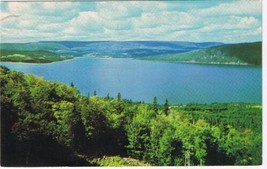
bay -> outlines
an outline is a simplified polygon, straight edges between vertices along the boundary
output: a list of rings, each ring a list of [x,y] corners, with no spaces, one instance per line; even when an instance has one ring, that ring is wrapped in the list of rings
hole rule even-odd
[[[119,91],[122,97],[136,101],[152,102],[154,95],[158,98],[159,103],[164,103],[166,98],[172,103],[213,103],[217,102],[222,103],[236,102],[255,103],[262,103],[262,68],[257,66],[218,65],[196,64],[177,63],[165,62],[145,61],[122,58],[97,58],[81,57],[71,60],[46,64],[13,63],[9,62],[1,62],[0,64],[5,66],[13,70],[21,71],[27,74],[34,74],[42,77],[47,80],[54,80],[71,85],[72,81],[84,96],[90,93],[91,96],[95,90],[98,96],[104,97],[108,94],[112,97],[116,97]]]

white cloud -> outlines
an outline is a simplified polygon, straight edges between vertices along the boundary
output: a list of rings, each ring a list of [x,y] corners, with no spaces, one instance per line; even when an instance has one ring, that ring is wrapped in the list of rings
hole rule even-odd
[[[228,42],[241,40],[248,41],[261,38],[261,0],[254,1],[228,1],[219,3],[204,3],[200,1],[189,2],[185,1],[163,2],[156,1],[152,2],[147,1],[99,2],[88,2],[88,6],[93,5],[87,12],[84,7],[80,12],[80,6],[86,3],[72,2],[61,2],[57,3],[53,2],[40,3],[26,2],[9,2],[5,11],[0,13],[0,19],[12,15],[19,15],[19,17],[11,17],[1,21],[1,38],[6,41],[11,41],[58,40],[172,40],[195,41],[221,41]]]
[[[74,34],[78,32],[74,27],[68,27],[66,28],[65,28],[63,32],[67,34]]]
[[[107,2],[101,2],[97,3],[97,11],[101,17],[105,19],[109,19],[118,20],[131,17],[136,17],[141,15],[142,11],[138,3],[128,2],[111,2],[113,3]]]
[[[260,25],[260,27],[256,29],[256,34],[261,34],[262,32],[262,27]]]
[[[53,10],[51,11],[56,10],[64,10],[62,11],[69,10],[75,8],[77,8],[78,4],[79,3],[67,2],[46,2],[48,3],[43,3],[42,5],[44,10],[50,10],[48,11]]]
[[[10,13],[0,11],[0,18],[3,18],[11,14],[8,14]]]
[[[19,20],[19,25],[18,26],[22,28],[32,28],[36,26],[36,23],[28,20],[21,20],[20,22]]]
[[[104,22],[103,18],[101,18],[97,12],[93,12],[89,11],[90,12],[80,12],[78,17],[72,19],[69,23],[69,27],[72,27],[76,29],[74,30],[83,30],[94,31],[98,31],[102,29],[103,27],[103,22]]]
[[[223,3],[219,5],[213,7],[205,8],[200,10],[196,10],[196,14],[204,16],[215,15],[244,15],[242,14],[249,15],[257,14],[261,13],[261,0],[253,0],[249,1],[240,0],[236,1],[228,3]]]
[[[66,29],[66,24],[68,23],[44,23],[46,24],[41,24],[36,27],[37,30],[41,32],[61,32],[65,27]]]
[[[240,20],[238,24],[240,27],[245,27],[243,28],[259,25],[260,24],[258,20],[254,17],[251,16],[249,17],[238,18],[239,20],[240,18]]]
[[[32,5],[32,3],[26,2],[20,3],[22,2],[9,2],[8,5],[8,11],[13,14],[24,14],[29,12],[33,10]]]
[[[130,19],[124,19],[126,20],[122,20],[118,21],[119,20],[111,21],[105,20],[104,22],[105,26],[104,27],[111,30],[117,30],[115,31],[122,30],[128,30],[132,29],[132,23]]]
[[[181,26],[184,27],[185,25],[189,25],[187,27],[193,27],[196,21],[195,17],[187,13],[183,12],[161,12],[159,13],[144,13],[141,17],[137,18],[134,18],[133,21],[134,26],[138,28],[148,28],[159,27],[165,25],[165,26],[168,25],[172,27],[175,25],[177,28],[178,30]]]
[[[43,3],[39,2],[9,2],[7,7],[7,11],[12,14],[27,15],[50,16],[61,17],[70,18],[75,16],[79,11],[79,3],[71,2],[47,2]]]
[[[250,17],[244,16],[246,17],[232,16],[227,16],[229,17],[224,17],[224,21],[222,25],[220,22],[222,22],[222,19],[211,18],[207,19],[206,20],[206,24],[205,22],[204,26],[199,29],[199,32],[212,32],[222,30],[235,30],[250,29],[254,29],[261,25],[261,22],[257,19],[256,18],[251,16]]]

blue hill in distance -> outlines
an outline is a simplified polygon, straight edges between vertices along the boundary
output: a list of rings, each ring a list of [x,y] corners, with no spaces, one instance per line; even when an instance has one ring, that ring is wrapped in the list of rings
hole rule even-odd
[[[30,51],[45,50],[51,52],[59,53],[68,54],[75,56],[81,56],[90,54],[94,56],[124,57],[135,58],[157,55],[164,54],[182,53],[190,51],[209,47],[222,45],[224,43],[216,42],[203,42],[199,43],[195,42],[189,42],[167,41],[39,41],[41,42],[19,43],[2,43],[0,49],[6,50],[25,51]]]
[[[128,58],[162,61],[175,62],[201,63],[206,64],[233,64],[244,65],[248,64],[255,65],[261,65],[262,55],[261,51],[262,47],[262,43],[260,42],[233,44],[225,44],[218,42],[192,42],[170,41],[39,41],[41,42],[19,43],[1,43],[0,49],[1,55],[1,61],[6,61],[37,62],[37,63],[41,62],[45,63],[70,59],[74,57],[80,57],[84,56],[97,57]]]

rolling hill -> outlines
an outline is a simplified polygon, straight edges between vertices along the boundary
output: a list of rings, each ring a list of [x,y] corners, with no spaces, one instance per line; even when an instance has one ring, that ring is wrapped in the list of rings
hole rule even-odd
[[[61,61],[72,58],[73,57],[69,55],[65,55],[48,51],[41,50],[31,51],[10,50],[6,50],[0,49],[0,61],[18,62],[35,63],[48,63],[57,61]]]
[[[93,56],[97,57],[108,56],[115,58],[131,58],[147,60],[152,60],[176,62],[201,63],[206,64],[233,64],[244,65],[248,64],[255,65],[262,65],[262,42],[234,44],[226,44],[215,42],[204,42],[200,43],[190,42],[168,41],[40,41],[42,42],[18,43],[1,43],[0,49],[1,61],[12,61],[29,62],[44,63],[69,59],[73,57],[84,56]]]
[[[69,48],[71,51],[81,55],[93,54],[95,56],[110,56],[116,58],[137,58],[156,55],[165,54],[180,53],[209,47],[222,45],[222,43],[216,42],[203,42],[199,43],[191,42],[169,41],[51,41],[49,42],[39,42],[42,43],[59,44]]]
[[[74,56],[85,56],[89,54],[92,56],[108,56],[116,58],[122,58],[120,57],[129,58],[136,58],[148,56],[186,52],[190,51],[209,47],[222,45],[222,43],[214,42],[204,42],[200,43],[190,42],[166,41],[40,41],[42,42],[19,43],[1,43],[0,49],[4,50],[19,51],[36,51],[41,50],[46,51],[63,54],[70,54]]]
[[[245,64],[256,65],[261,65],[262,63],[262,42],[256,42],[252,43],[230,44],[228,44],[202,49],[192,51],[184,53],[170,54],[154,56],[151,56],[142,58],[142,59],[147,60],[172,61],[181,62],[195,63],[212,64],[236,64],[243,65],[241,64],[247,65]]]

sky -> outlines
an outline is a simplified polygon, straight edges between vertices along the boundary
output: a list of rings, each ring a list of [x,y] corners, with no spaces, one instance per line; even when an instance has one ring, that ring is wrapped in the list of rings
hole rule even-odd
[[[211,1],[207,0],[192,0],[190,1],[127,1],[111,2],[105,1],[97,2],[93,1],[89,2],[0,2],[0,24],[1,42],[26,42],[49,41],[77,40],[78,41],[143,41],[147,40],[168,41],[214,42],[234,43],[262,41],[262,0],[215,0]]]

